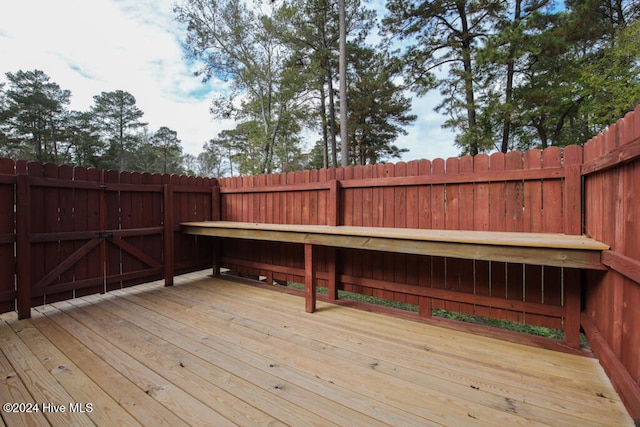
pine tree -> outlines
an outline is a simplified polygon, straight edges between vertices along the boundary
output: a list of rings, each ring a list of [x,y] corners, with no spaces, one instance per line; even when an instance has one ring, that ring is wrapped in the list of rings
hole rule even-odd
[[[66,125],[66,107],[70,101],[71,91],[61,89],[59,85],[50,81],[50,77],[40,70],[26,71],[19,70],[15,73],[5,73],[9,84],[5,94],[5,104],[3,116],[5,137],[10,146],[5,149],[7,154],[24,159],[30,159],[46,162],[60,162],[66,160],[60,150]]]
[[[118,90],[113,92],[103,92],[99,95],[94,96],[94,105],[92,109],[93,114],[100,125],[104,136],[110,145],[107,156],[116,154],[119,170],[123,171],[126,167],[126,154],[127,150],[132,148],[135,138],[131,131],[138,129],[147,124],[139,121],[144,114],[136,105],[136,100],[133,95],[125,91]]]
[[[486,40],[487,36],[495,32],[495,27],[504,9],[505,3],[499,0],[438,0],[434,1],[398,0],[388,0],[387,4],[388,14],[383,21],[384,28],[388,36],[403,43],[404,47],[402,58],[405,64],[405,74],[408,84],[419,94],[424,94],[433,89],[439,88],[444,101],[437,107],[450,118],[444,125],[458,130],[456,141],[463,151],[473,155],[488,148],[488,143],[478,122],[477,87],[478,82],[477,55],[478,49]],[[443,70],[446,74],[442,78]]]
[[[406,133],[404,126],[411,124],[418,117],[409,113],[411,109],[411,100],[403,95],[403,89],[394,82],[393,62],[386,53],[377,52],[373,48],[352,46],[351,51],[350,62],[352,70],[350,79],[349,98],[349,135],[352,163],[364,165],[399,157],[406,151],[392,144],[399,135]]]

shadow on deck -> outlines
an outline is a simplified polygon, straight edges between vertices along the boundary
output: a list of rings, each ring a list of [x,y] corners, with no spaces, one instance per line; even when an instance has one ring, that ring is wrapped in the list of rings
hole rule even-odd
[[[17,321],[15,314],[0,315],[0,401],[38,404],[38,412],[22,413],[0,412],[5,425],[234,425],[426,425],[634,425],[596,359],[536,348],[387,316],[319,302],[316,314],[305,314],[302,297],[208,277],[208,271],[176,277],[176,286],[167,289],[159,282],[35,308],[33,318]]]

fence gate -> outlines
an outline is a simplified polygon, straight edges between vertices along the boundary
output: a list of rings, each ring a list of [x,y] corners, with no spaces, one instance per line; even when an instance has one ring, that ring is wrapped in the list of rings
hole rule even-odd
[[[116,289],[164,278],[168,286],[172,284],[174,275],[211,266],[211,242],[180,233],[178,222],[211,220],[219,206],[211,201],[216,199],[216,180],[183,176],[107,171],[70,166],[0,159],[0,313],[17,309],[20,318],[30,317],[30,307]]]
[[[20,317],[28,317],[31,306],[115,289],[163,277],[163,188],[160,176],[122,173],[36,163],[25,164],[18,162],[16,199],[17,267],[18,310]]]

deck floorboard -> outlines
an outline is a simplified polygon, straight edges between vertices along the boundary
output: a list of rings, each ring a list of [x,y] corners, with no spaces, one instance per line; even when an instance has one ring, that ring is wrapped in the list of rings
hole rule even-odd
[[[206,271],[177,277],[173,287],[163,287],[161,281],[35,308],[31,319],[17,320],[13,313],[0,316],[0,398],[5,402],[39,402],[40,412],[32,414],[1,413],[0,425],[205,425],[348,425],[352,426],[483,425],[623,426],[634,425],[596,359],[536,348],[388,316],[320,302],[316,314],[305,313],[302,297],[206,276]],[[92,410],[81,413],[69,411],[69,403],[92,404]],[[42,412],[42,403],[66,406],[66,412]]]

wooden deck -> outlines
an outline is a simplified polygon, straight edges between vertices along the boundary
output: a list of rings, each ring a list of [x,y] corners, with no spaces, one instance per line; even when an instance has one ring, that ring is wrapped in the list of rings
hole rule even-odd
[[[539,349],[320,302],[316,314],[305,314],[302,297],[208,277],[202,272],[175,278],[176,287],[164,288],[160,282],[35,308],[32,319],[17,320],[14,314],[4,314],[0,323],[0,401],[5,402],[38,402],[40,412],[28,414],[1,413],[5,425],[195,425],[348,425],[352,426],[481,425],[609,425],[613,426],[634,425],[596,359]],[[83,404],[84,412],[69,413],[69,403]],[[63,405],[67,412],[52,412],[52,405]]]

